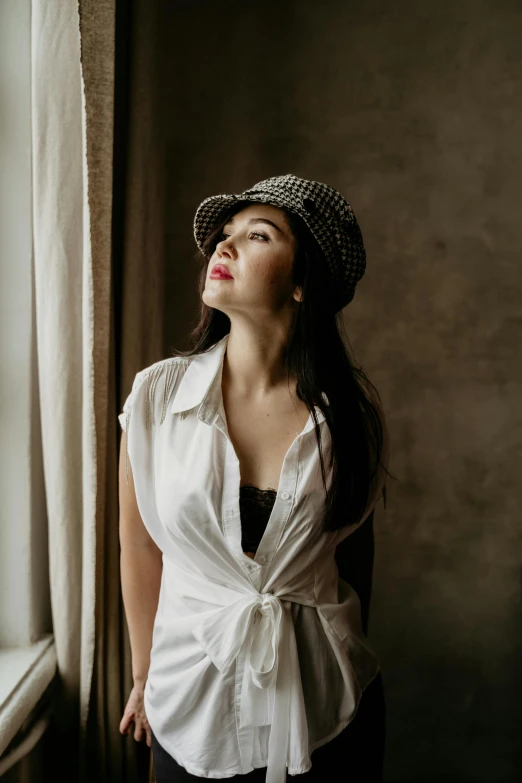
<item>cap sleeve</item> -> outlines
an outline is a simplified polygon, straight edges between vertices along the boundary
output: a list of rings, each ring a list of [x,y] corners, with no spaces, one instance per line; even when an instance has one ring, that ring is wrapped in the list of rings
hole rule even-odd
[[[118,419],[122,430],[126,433],[125,442],[125,467],[126,483],[129,484],[129,472],[130,464],[128,440],[128,432],[132,409],[135,403],[138,390],[142,383],[145,376],[146,370],[141,370],[136,375],[133,382],[131,390],[124,403],[122,411],[118,416]]]
[[[142,438],[146,438],[145,431],[151,433],[155,426],[164,422],[168,405],[189,363],[187,360],[181,361],[177,358],[162,360],[139,371],[134,379],[131,391],[124,403],[122,411],[118,416],[121,428],[126,434],[126,477],[128,482],[129,466],[129,442],[133,439],[128,427],[134,430],[136,426]],[[130,426],[133,419],[135,424]]]
[[[172,541],[158,513],[155,483],[155,472],[156,460],[162,460],[169,457],[168,447],[170,427],[174,425],[173,416],[167,416],[169,403],[175,393],[184,371],[188,365],[188,361],[180,361],[176,359],[163,360],[141,371],[136,375],[130,392],[118,416],[122,429],[126,433],[126,437],[122,438],[121,447],[126,451],[120,455],[124,462],[124,480],[128,485],[132,480],[138,509],[145,526],[154,541],[162,552],[172,547]],[[161,433],[160,428],[166,424]],[[163,436],[164,431],[168,437]]]
[[[125,401],[121,412],[118,416],[119,422],[123,431],[128,432],[128,425],[133,404],[137,390],[143,379],[145,371],[141,370],[135,376],[131,390]]]

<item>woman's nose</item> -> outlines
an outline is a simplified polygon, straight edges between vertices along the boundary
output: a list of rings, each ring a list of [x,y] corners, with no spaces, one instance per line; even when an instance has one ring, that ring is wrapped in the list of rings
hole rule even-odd
[[[216,247],[219,255],[226,256],[234,259],[236,253],[235,249],[232,243],[227,239],[226,239],[219,242]]]

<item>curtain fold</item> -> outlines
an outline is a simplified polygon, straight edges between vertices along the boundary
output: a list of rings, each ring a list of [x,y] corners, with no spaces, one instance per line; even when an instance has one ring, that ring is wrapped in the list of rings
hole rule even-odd
[[[118,521],[118,455],[120,438],[117,417],[136,371],[163,356],[163,149],[157,55],[161,36],[161,5],[144,1],[82,0],[54,4],[34,0],[32,18],[34,241],[37,343],[43,454],[49,533],[51,600],[60,677],[59,702],[46,742],[46,778],[65,772],[69,780],[131,782],[149,780],[150,751],[146,745],[119,734],[119,725],[131,686],[130,645],[121,596]]]
[[[95,774],[99,780],[129,782],[149,780],[150,751],[145,744],[119,734],[119,724],[132,686],[130,644],[120,589],[117,480],[120,434],[117,417],[137,370],[163,357],[163,221],[164,207],[162,123],[157,54],[161,31],[161,5],[140,0],[117,3],[112,0],[94,3],[79,0],[83,87],[85,94],[86,154],[94,287],[94,341],[101,349],[95,359],[95,397],[103,439],[98,448],[98,481],[96,575],[96,645],[87,738],[86,780]]]
[[[75,3],[49,4],[42,0],[33,0],[31,21],[33,208],[36,327],[36,335],[43,462],[48,521],[51,609],[60,678],[57,708],[47,740],[52,749],[60,747],[59,763],[76,777],[79,763],[81,711],[88,701],[94,646],[94,613],[85,608],[93,604],[93,583],[88,571],[94,559],[96,485],[93,472],[96,448],[92,362],[92,287],[84,193],[82,97],[77,9]]]

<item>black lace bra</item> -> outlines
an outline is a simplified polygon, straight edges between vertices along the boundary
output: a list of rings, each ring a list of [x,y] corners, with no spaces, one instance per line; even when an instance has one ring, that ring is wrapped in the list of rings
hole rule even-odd
[[[240,511],[242,531],[242,548],[244,552],[256,552],[268,522],[278,491],[270,488],[263,490],[253,485],[246,485],[240,486]]]

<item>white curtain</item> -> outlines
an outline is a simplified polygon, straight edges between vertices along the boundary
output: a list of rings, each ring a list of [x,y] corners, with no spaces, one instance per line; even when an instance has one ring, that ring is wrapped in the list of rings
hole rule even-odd
[[[96,435],[94,401],[94,371],[93,286],[86,158],[85,120],[81,74],[78,6],[73,0],[57,3],[35,0],[32,5],[32,47],[33,205],[37,348],[45,483],[49,533],[50,578],[53,625],[61,684],[60,699],[55,717],[55,732],[70,743],[61,760],[74,763],[80,753],[78,728],[86,726],[94,653],[95,630],[96,468]]]
[[[53,771],[72,780],[106,783],[134,783],[151,765],[147,746],[119,734],[119,724],[131,687],[130,647],[120,588],[117,486],[119,427],[116,415],[130,390],[129,381],[139,369],[163,357],[163,255],[164,173],[158,69],[162,24],[161,5],[143,0],[118,5],[119,25],[116,29],[116,0],[32,0],[32,73],[34,236],[37,345],[43,452],[49,533],[51,603],[61,688],[49,740]],[[114,127],[119,128],[117,143],[118,167],[114,165]]]

